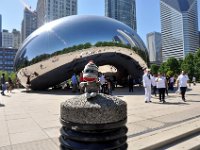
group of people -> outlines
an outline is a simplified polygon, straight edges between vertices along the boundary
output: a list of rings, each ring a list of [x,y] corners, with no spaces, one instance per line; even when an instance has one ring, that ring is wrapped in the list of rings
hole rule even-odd
[[[169,95],[168,94],[168,87],[169,85],[169,89],[173,90],[174,89],[174,85],[175,81],[174,77],[170,77],[169,80],[169,84],[166,77],[164,74],[158,73],[158,75],[157,76],[153,75],[153,77],[150,72],[150,69],[145,69],[144,71],[143,80],[143,84],[145,91],[145,103],[147,103],[151,102],[151,97],[152,92],[156,97],[156,90],[158,90],[159,96],[159,100],[164,103],[166,102],[165,99],[165,94]],[[189,80],[188,76],[187,75],[183,70],[180,75],[178,77],[176,83],[177,83],[177,87],[180,91],[181,96],[183,101],[186,102],[185,95],[187,88],[187,84]]]
[[[103,93],[112,95],[112,92],[114,89],[115,88],[114,81],[112,81],[112,78],[101,73],[102,74],[99,74],[98,82],[100,83],[99,90],[100,93]],[[79,83],[80,83],[84,81],[83,79],[83,75],[82,71],[78,77],[75,73],[74,73],[71,78],[72,93],[73,92],[77,92],[79,90],[80,93],[84,93],[84,92],[79,85]]]
[[[5,92],[7,89],[8,93],[10,92],[11,94],[14,84],[13,86],[13,82],[11,78],[9,77],[7,82],[6,83],[5,75],[6,74],[2,73],[1,80],[1,91],[2,89],[1,94],[3,96],[5,96]]]

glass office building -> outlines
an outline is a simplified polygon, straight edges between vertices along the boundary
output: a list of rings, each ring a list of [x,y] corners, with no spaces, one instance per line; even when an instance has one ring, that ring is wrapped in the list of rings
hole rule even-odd
[[[162,0],[160,1],[161,19],[161,23],[162,45],[162,50],[163,60],[166,61],[169,57],[174,57],[178,59],[184,58],[188,53],[194,53],[199,46],[198,26],[197,5],[197,0]]]
[[[18,49],[8,48],[0,48],[0,70],[7,71],[9,72],[14,71],[14,67],[13,69],[14,64],[14,60],[17,50]]]
[[[38,23],[38,27],[42,26],[44,24],[49,22],[66,16],[75,15],[77,14],[77,4],[78,4],[77,0],[38,0],[37,5],[37,6],[36,10],[38,15],[37,16]]]
[[[147,47],[149,55],[149,58],[151,63],[155,63],[160,64],[162,61],[161,43],[161,33],[157,32],[150,32],[152,33],[148,33],[147,36]]]
[[[106,16],[117,20],[124,23],[136,31],[137,31],[136,20],[136,5],[135,0],[105,0],[105,14]]]

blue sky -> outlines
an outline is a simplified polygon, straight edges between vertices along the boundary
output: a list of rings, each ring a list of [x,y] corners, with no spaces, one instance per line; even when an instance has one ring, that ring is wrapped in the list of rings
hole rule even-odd
[[[146,35],[147,33],[155,31],[160,32],[160,15],[159,0],[136,0],[136,5],[137,25],[137,32],[146,44]],[[2,16],[2,27],[3,29],[7,29],[10,31],[14,28],[21,30],[21,23],[23,16],[23,8],[22,1],[26,2],[27,4],[31,6],[32,10],[35,10],[37,2],[37,0],[1,0],[0,3],[0,13]],[[88,14],[99,15],[104,16],[104,0],[78,0],[78,14]],[[200,22],[199,25],[200,27]]]

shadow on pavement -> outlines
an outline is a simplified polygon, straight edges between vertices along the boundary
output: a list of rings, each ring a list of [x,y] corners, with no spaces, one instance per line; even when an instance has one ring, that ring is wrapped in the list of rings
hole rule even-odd
[[[21,91],[22,93],[33,94],[46,94],[61,95],[80,95],[80,93],[78,92],[74,93],[73,94],[72,89],[52,89],[48,90],[36,91],[31,91],[33,90],[27,91],[25,89]],[[117,87],[113,92],[113,96],[115,96],[120,97],[120,95],[140,95],[144,95],[144,88],[142,87],[134,87],[133,92],[129,92],[127,87]],[[122,97],[124,96],[121,96]]]
[[[199,103],[200,101],[191,100],[187,100],[187,102],[190,102]]]
[[[170,102],[166,101],[165,103],[159,102],[152,102],[152,104],[156,104],[165,105],[189,105],[191,104],[187,103],[187,101],[185,102]]]
[[[0,104],[0,107],[5,107],[5,104]]]

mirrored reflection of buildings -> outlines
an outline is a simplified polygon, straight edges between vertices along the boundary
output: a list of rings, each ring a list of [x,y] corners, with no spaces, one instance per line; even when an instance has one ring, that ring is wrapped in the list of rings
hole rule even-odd
[[[160,1],[161,19],[161,25],[162,43],[162,47],[163,61],[167,60],[167,58],[172,57],[174,57],[178,59],[183,58],[189,53],[194,53],[199,46],[198,24],[197,9],[197,0],[162,0]]]
[[[154,63],[159,64],[162,62],[162,56],[161,41],[161,33],[157,32],[150,32],[152,33],[148,33],[147,36],[147,47],[149,55],[150,63]]]
[[[135,0],[105,0],[105,16],[112,18],[124,23],[136,31],[137,31],[136,18],[136,4]]]
[[[14,63],[14,59],[17,51],[17,49],[11,48],[2,48],[4,47],[0,48],[0,70],[11,72],[15,69],[13,67]]]
[[[38,27],[39,27],[46,23],[66,16],[75,15],[77,14],[77,0],[38,0],[37,5],[37,6],[36,10],[38,14],[37,17],[38,23]]]

